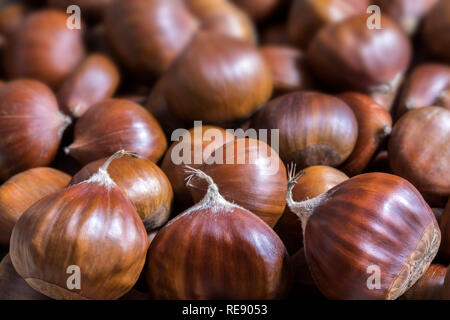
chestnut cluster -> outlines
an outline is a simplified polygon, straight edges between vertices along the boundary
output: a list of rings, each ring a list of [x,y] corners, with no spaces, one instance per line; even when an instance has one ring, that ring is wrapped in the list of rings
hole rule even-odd
[[[66,299],[86,300],[209,299],[374,299],[437,300],[450,298],[450,10],[449,0],[100,0],[13,0],[0,3],[0,299],[29,300]],[[65,11],[69,5],[79,6],[82,16],[72,16]],[[69,22],[81,18],[78,28]]]

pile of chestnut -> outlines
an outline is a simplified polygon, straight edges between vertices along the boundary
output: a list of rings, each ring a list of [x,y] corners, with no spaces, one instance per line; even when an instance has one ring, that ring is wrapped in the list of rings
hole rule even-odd
[[[300,299],[304,297],[335,299],[450,299],[450,0],[8,0],[0,2],[0,279],[0,299]],[[250,132],[269,132],[268,137],[245,135]]]

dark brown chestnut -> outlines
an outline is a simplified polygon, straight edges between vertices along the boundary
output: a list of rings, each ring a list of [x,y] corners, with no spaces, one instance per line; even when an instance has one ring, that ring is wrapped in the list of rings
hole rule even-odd
[[[65,188],[69,184],[71,177],[63,172],[52,168],[43,167],[41,168],[35,168],[24,171],[8,179],[4,184],[0,186],[0,246],[9,247],[9,240],[14,226],[21,215],[33,204],[45,196]]]
[[[90,107],[104,99],[112,97],[119,84],[119,71],[113,62],[106,56],[99,54],[91,54],[86,58],[62,84],[58,92],[58,98],[61,108],[74,117],[78,118]]]
[[[285,296],[290,277],[287,252],[281,241],[272,229],[259,218],[249,211],[224,199],[219,192],[220,188],[216,185],[211,177],[196,169],[192,169],[190,182],[195,184],[200,179],[207,181],[208,190],[202,201],[180,214],[160,230],[151,244],[147,255],[146,276],[152,299],[279,299]]]
[[[166,75],[167,79],[165,83],[165,98],[173,114],[180,119],[190,121],[201,120],[216,124],[237,121],[247,117],[271,97],[273,86],[271,72],[263,57],[256,48],[242,40],[229,37],[212,32],[199,32],[178,58]]]
[[[425,18],[424,23],[423,36],[427,49],[435,56],[448,62],[450,62],[450,34],[448,31],[450,27],[450,2],[446,0],[441,0],[432,8]]]
[[[313,278],[320,291],[329,299],[396,299],[409,289],[425,272],[436,255],[439,247],[441,235],[434,214],[415,187],[406,180],[397,176],[381,173],[370,173],[358,175],[343,182],[318,197],[296,203],[292,198],[292,190],[301,174],[293,175],[294,170],[290,170],[290,178],[288,186],[287,202],[291,210],[298,215],[302,223],[306,259]]]
[[[164,153],[167,147],[167,141],[160,126],[154,117],[144,108],[130,101],[119,99],[107,99],[91,107],[77,122],[75,126],[74,141],[70,146],[66,148],[66,152],[78,160],[82,165],[108,156],[114,153],[116,149],[124,148],[137,153],[142,157],[156,162]]]
[[[351,108],[355,115],[358,123],[358,136],[355,148],[347,160],[341,165],[340,169],[348,175],[353,176],[362,173],[369,163],[373,156],[380,146],[390,134],[392,130],[392,118],[390,114],[384,107],[379,105],[371,98],[364,94],[353,92],[346,92],[337,96],[346,103]]]
[[[16,28],[9,38],[5,49],[4,66],[7,75],[11,78],[31,78],[42,81],[55,89],[72,71],[81,61],[84,55],[84,48],[82,40],[82,31],[78,29],[69,29],[66,24],[68,17],[64,12],[55,10],[41,10],[31,13],[21,22],[20,27]]]
[[[16,80],[4,84],[0,86],[0,128],[1,133],[0,140],[0,180],[5,180],[16,173],[30,168],[49,165],[56,155],[63,132],[70,122],[70,118],[64,115],[59,111],[56,98],[50,89],[43,83],[33,80]]]
[[[171,185],[168,179],[158,166],[149,160],[140,158],[123,157],[113,160],[107,169],[110,176],[120,189],[131,202],[142,220],[148,232],[165,224],[170,216],[173,198],[173,193]],[[84,167],[73,177],[70,183],[72,185],[77,184],[88,179],[97,172],[106,159],[101,159],[90,163]]]
[[[410,181],[422,194],[429,203],[433,206],[444,205],[450,193],[450,110],[439,107],[424,107],[409,112],[402,116],[395,124],[389,142],[388,148],[390,165],[394,174],[398,175]]]
[[[439,264],[431,264],[424,274],[405,294],[401,296],[401,299],[408,300],[439,300],[443,299],[443,287],[445,278],[447,271],[447,267]]]
[[[396,111],[397,118],[399,118],[408,111],[422,107],[429,106],[441,106],[450,109],[450,66],[444,64],[430,63],[426,63],[416,67],[406,79],[404,84]]]
[[[358,125],[354,113],[343,101],[333,96],[316,92],[303,91],[292,93],[276,98],[268,103],[252,117],[250,127],[257,129],[279,129],[279,154],[285,163],[294,162],[301,168],[316,165],[338,166],[346,160],[353,150],[356,144],[358,133]]]

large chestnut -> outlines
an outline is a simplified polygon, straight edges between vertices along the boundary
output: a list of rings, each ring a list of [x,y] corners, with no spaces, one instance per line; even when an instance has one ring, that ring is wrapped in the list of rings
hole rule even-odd
[[[425,17],[424,23],[423,38],[428,50],[435,56],[448,62],[450,62],[450,34],[448,31],[450,27],[450,2],[446,0],[440,0]]]
[[[24,211],[37,201],[45,196],[60,190],[66,187],[70,181],[71,177],[63,172],[52,168],[43,167],[41,168],[35,168],[24,171],[8,179],[4,184],[0,186],[0,246],[8,247],[11,234],[15,224]]]
[[[21,216],[12,233],[10,251],[11,260],[16,271],[32,288],[54,299],[117,299],[129,291],[136,282],[143,267],[148,246],[148,238],[142,221],[131,203],[108,175],[107,169],[111,161],[128,153],[120,151],[109,158],[90,179],[47,196],[35,203]]]
[[[347,104],[335,97],[323,93],[305,91],[292,93],[276,98],[267,104],[252,117],[250,127],[257,129],[279,129],[279,154],[285,163],[294,162],[301,168],[317,165],[339,166],[349,157],[356,144],[358,132],[358,125],[354,114]]]
[[[137,153],[142,157],[157,162],[167,148],[167,141],[163,131],[154,117],[146,110],[142,107],[130,101],[119,99],[107,99],[93,106],[76,122],[74,135],[75,139],[70,146],[66,148],[66,152],[83,164],[109,156],[118,149],[123,148]]]
[[[450,109],[450,66],[444,64],[432,63],[426,63],[415,68],[405,81],[396,111],[397,118],[399,118],[408,111],[427,106],[441,106]]]
[[[84,48],[82,40],[82,32],[78,29],[69,29],[66,24],[68,17],[64,12],[55,10],[41,10],[30,14],[21,22],[20,27],[16,28],[9,38],[5,49],[4,66],[7,75],[11,78],[32,78],[43,82],[54,88],[61,84],[61,83],[81,61],[84,55]]]
[[[405,300],[439,300],[443,299],[443,287],[445,278],[447,271],[447,267],[439,264],[431,264],[424,274],[401,298]]]
[[[355,115],[358,123],[358,136],[355,148],[347,160],[341,165],[340,169],[350,176],[353,176],[362,173],[369,163],[373,156],[380,146],[386,139],[392,131],[392,118],[390,114],[384,107],[379,105],[371,98],[364,94],[353,92],[347,92],[337,96],[344,101],[351,108]]]
[[[389,142],[388,148],[390,165],[394,174],[398,175],[410,181],[421,192],[431,205],[436,206],[443,205],[450,195],[450,110],[439,107],[424,107],[409,112],[402,116],[395,124]]]
[[[241,40],[211,32],[199,32],[178,58],[166,75],[167,79],[165,86],[165,97],[171,110],[176,117],[187,121],[201,120],[211,123],[223,123],[236,121],[247,117],[271,97],[273,86],[271,72],[263,57],[255,47]]]
[[[58,92],[58,100],[61,106],[66,112],[74,117],[80,117],[88,108],[104,99],[109,98],[113,95],[119,84],[119,71],[113,62],[106,56],[99,54],[90,54],[74,71],[63,83]]]
[[[319,195],[326,192],[338,184],[348,179],[348,176],[342,172],[334,168],[326,166],[312,166],[303,170],[304,174],[301,180],[297,183],[293,189],[293,199],[296,201],[301,201],[314,198]],[[303,237],[301,227],[301,222],[296,214],[286,207],[285,211],[275,226],[274,229],[285,245],[290,255],[294,255],[303,245]]]
[[[282,242],[271,228],[259,218],[249,211],[224,199],[219,192],[219,188],[209,176],[196,169],[192,168],[190,182],[194,183],[201,178],[207,182],[208,190],[202,201],[180,214],[160,230],[150,245],[145,269],[147,282],[153,299],[279,299],[285,296],[289,278],[288,256]]]
[[[441,235],[433,212],[413,185],[401,177],[382,173],[370,173],[358,175],[339,184],[320,196],[300,202],[295,202],[292,198],[292,190],[301,173],[294,176],[291,169],[287,195],[287,202],[291,210],[298,215],[302,223],[306,259],[313,278],[320,291],[329,299],[396,299],[409,289],[425,272],[436,255],[439,247]]]
[[[286,207],[285,192],[287,183],[285,167],[275,150],[262,141],[253,139],[240,138],[225,144],[214,150],[209,158],[205,160],[200,169],[213,178],[224,198],[245,208],[258,216],[270,226],[274,227]],[[195,203],[201,200],[207,191],[207,184],[194,181],[188,186]]]
[[[16,80],[4,84],[0,86],[0,128],[1,133],[0,140],[0,180],[5,180],[16,173],[30,168],[49,165],[56,155],[63,132],[70,122],[70,118],[64,115],[59,111],[56,98],[50,89],[43,83],[33,80]]]
[[[143,222],[148,232],[149,231],[159,227],[166,223],[170,215],[171,211],[173,196],[172,188],[168,179],[158,166],[151,161],[143,158],[122,157],[111,162],[108,168],[108,173],[112,179],[132,203]],[[106,159],[101,159],[90,163],[84,167],[73,177],[70,183],[72,185],[77,184],[88,179],[97,172]]]

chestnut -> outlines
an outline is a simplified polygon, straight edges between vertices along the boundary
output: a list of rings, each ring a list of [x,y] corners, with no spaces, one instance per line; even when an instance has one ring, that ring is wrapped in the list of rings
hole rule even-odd
[[[10,255],[13,266],[19,275],[35,290],[53,299],[118,299],[134,286],[144,265],[148,244],[147,234],[140,218],[133,206],[110,177],[107,171],[109,164],[116,158],[130,154],[121,150],[109,158],[90,179],[49,195],[35,203],[19,218],[11,236]],[[69,282],[70,272],[76,275],[76,269],[82,282],[77,285],[77,281]]]
[[[113,62],[106,56],[99,54],[91,54],[85,59],[63,83],[59,89],[58,94],[58,100],[61,106],[66,112],[74,117],[78,118],[91,106],[107,98],[111,98],[119,84],[119,71]]]
[[[353,90],[366,93],[373,97],[375,101],[389,109],[395,96],[396,92],[411,59],[411,45],[409,40],[402,30],[387,16],[381,14],[381,29],[368,29],[367,24],[367,15],[358,15],[338,23],[325,26],[312,40],[307,52],[307,58],[314,73],[327,85],[338,90]]]
[[[0,180],[5,180],[16,173],[30,168],[49,165],[56,155],[63,132],[70,122],[70,118],[64,115],[59,111],[56,98],[51,90],[43,83],[33,80],[14,80],[0,86],[0,126],[1,130],[0,143]]]
[[[84,49],[81,30],[67,28],[66,22],[68,17],[64,12],[55,10],[45,9],[31,13],[24,18],[19,27],[14,30],[9,38],[5,49],[4,66],[7,75],[11,78],[32,78],[41,81],[54,88],[61,84],[61,83],[81,61],[84,55]]]
[[[306,63],[303,52],[295,48],[289,46],[273,45],[260,46],[260,51],[267,63],[272,73],[275,91],[279,93],[285,93],[293,91],[312,89],[314,86],[314,81]]]
[[[369,4],[369,0],[294,0],[289,14],[288,25],[288,32],[291,42],[295,45],[306,49],[317,31],[326,25],[339,22],[349,17],[356,15],[365,13]]]
[[[256,48],[242,40],[233,38],[216,33],[203,31],[197,34],[165,75],[166,79],[165,86],[165,97],[169,107],[175,116],[183,120],[190,121],[200,120],[216,124],[237,121],[247,117],[269,99],[272,93],[273,83],[270,70],[264,59]]]
[[[147,255],[146,278],[152,299],[280,299],[286,295],[290,276],[287,252],[279,238],[269,226],[249,211],[224,199],[219,192],[219,188],[211,177],[199,170],[192,168],[189,183],[198,183],[194,181],[201,179],[207,181],[208,189],[204,198],[198,203],[173,219],[160,230],[152,242]]]
[[[227,200],[243,207],[255,214],[273,228],[286,207],[285,194],[287,184],[285,167],[275,150],[262,141],[248,138],[239,138],[221,146],[213,151],[210,157],[199,167],[204,173],[212,177],[219,188],[223,197]],[[195,203],[201,200],[207,191],[207,187],[205,183],[193,181],[188,188]]]
[[[232,0],[233,4],[234,3],[243,10],[253,19],[259,21],[265,18],[275,11],[279,6],[282,1],[280,0]]]
[[[52,168],[43,167],[41,168],[35,168],[24,171],[8,179],[4,184],[0,186],[0,245],[8,248],[10,238],[13,228],[17,221],[24,211],[37,201],[45,196],[60,190],[66,187],[70,181],[71,177],[63,172]]]
[[[408,111],[422,107],[429,106],[441,106],[450,109],[450,66],[444,64],[432,63],[425,63],[414,68],[410,75],[406,78],[396,110],[396,116],[399,118]]]
[[[405,300],[439,300],[443,299],[443,287],[445,278],[447,271],[447,267],[439,264],[431,264],[424,274],[401,298]]]
[[[294,175],[295,167],[290,172],[287,196],[287,202],[290,209],[299,216],[302,223],[306,260],[314,280],[320,291],[329,299],[396,299],[409,289],[425,272],[436,255],[439,247],[441,235],[434,214],[415,187],[403,178],[385,173],[367,173],[350,178],[317,197],[299,202],[293,201],[292,190],[302,173]]]
[[[441,246],[439,250],[439,255],[444,261],[449,262],[450,262],[450,197],[447,202],[446,206],[442,213],[440,220],[440,225],[442,236]]]
[[[402,177],[410,181],[422,194],[429,203],[433,206],[444,205],[450,194],[450,110],[438,107],[423,107],[409,112],[403,115],[395,124],[388,145],[389,160],[393,173]]]
[[[301,168],[316,165],[338,166],[346,160],[353,150],[356,144],[358,133],[358,126],[356,118],[349,106],[341,100],[333,96],[311,91],[303,91],[287,94],[272,100],[268,103],[252,117],[250,127],[256,129],[279,129],[279,154],[285,163],[294,162]]]
[[[384,107],[379,105],[367,95],[355,92],[346,92],[337,96],[342,100],[351,108],[355,115],[358,123],[358,136],[355,148],[347,160],[341,165],[340,169],[348,175],[353,176],[362,173],[369,163],[373,156],[380,146],[390,134],[392,130],[392,118],[390,114]]]
[[[130,101],[112,98],[104,100],[90,107],[77,122],[75,126],[74,138],[74,142],[64,150],[84,165],[90,162],[106,157],[110,155],[120,148],[125,148],[137,153],[142,157],[157,162],[167,148],[167,141],[160,126],[154,117],[146,110],[142,107]]]
[[[423,36],[426,47],[435,56],[448,62],[450,62],[450,35],[448,31],[450,24],[450,2],[445,0],[441,0],[434,6],[426,16],[424,20]]]
[[[169,180],[161,169],[151,161],[143,158],[122,157],[112,161],[108,168],[109,175],[123,193],[132,203],[142,220],[147,231],[150,231],[161,226],[167,222],[171,212],[173,193]],[[97,172],[106,159],[101,159],[90,163],[83,167],[71,180],[69,184],[74,185],[88,179]]]
[[[348,176],[342,172],[334,168],[326,166],[311,166],[303,170],[304,174],[302,178],[293,189],[293,199],[296,201],[302,201],[316,197],[332,188],[342,182],[348,179]],[[296,214],[287,207],[274,228],[275,231],[283,242],[291,256],[301,249],[303,245],[303,237],[301,228],[301,222]]]

